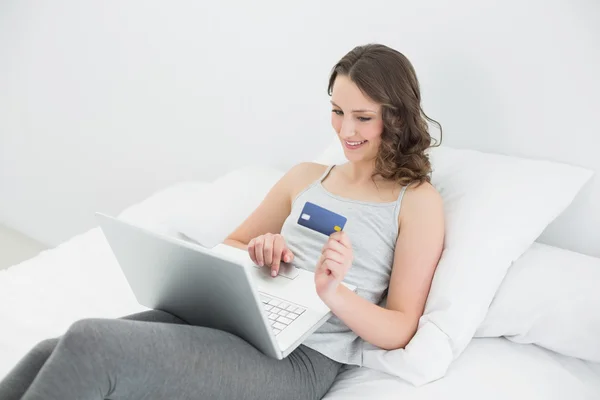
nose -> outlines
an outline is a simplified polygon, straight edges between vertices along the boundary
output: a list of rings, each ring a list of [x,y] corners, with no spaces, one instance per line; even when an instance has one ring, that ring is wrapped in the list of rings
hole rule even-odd
[[[340,131],[340,136],[345,139],[347,139],[351,138],[356,135],[355,134],[355,125],[352,120],[344,119]]]

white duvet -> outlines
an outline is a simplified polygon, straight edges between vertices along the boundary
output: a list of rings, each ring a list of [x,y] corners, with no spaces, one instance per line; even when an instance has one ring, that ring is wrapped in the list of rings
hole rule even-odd
[[[97,317],[116,317],[144,310],[135,300],[100,230],[95,228],[66,242],[58,247],[0,273],[0,379],[36,343],[48,337],[61,335],[72,322],[80,318]],[[506,399],[518,398],[547,400],[578,399],[600,399],[600,365],[562,356],[532,345],[521,345],[498,339],[474,339],[467,350],[453,365],[445,378],[419,388],[385,374],[364,368],[349,368],[338,377],[326,399]],[[124,212],[121,217],[143,226],[168,234],[176,234],[164,223],[165,213],[182,191],[171,190],[156,195]]]

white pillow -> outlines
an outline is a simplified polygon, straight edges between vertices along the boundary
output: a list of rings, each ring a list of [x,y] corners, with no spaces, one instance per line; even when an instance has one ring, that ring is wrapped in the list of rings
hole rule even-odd
[[[206,193],[210,193],[211,182],[181,182],[158,191],[141,202],[126,208],[118,216],[119,218],[146,229],[167,235],[178,236],[178,230],[174,222],[181,214],[193,215],[197,208],[196,202],[200,199],[206,197]]]
[[[186,201],[170,213],[169,223],[173,229],[206,247],[213,247],[221,243],[248,216],[256,209],[272,186],[283,176],[284,172],[273,168],[252,165],[237,169],[226,174],[196,191],[188,193]]]
[[[520,258],[510,268],[493,301],[485,319],[476,332],[475,337],[497,337],[504,336],[517,343],[532,343],[552,350],[565,355],[600,363],[600,259],[542,244],[534,243],[528,251]]]
[[[444,250],[436,271],[424,313],[415,336],[404,349],[386,351],[367,344],[363,353],[363,365],[403,378],[416,386],[442,378],[451,364],[463,351],[484,319],[488,308],[511,263],[521,256],[543,231],[570,203],[593,174],[590,170],[548,161],[539,161],[467,150],[454,149],[443,146],[431,150],[430,154],[434,172],[431,181],[443,197],[446,221],[446,238]],[[330,146],[316,161],[325,164],[345,162],[345,158],[337,137]]]

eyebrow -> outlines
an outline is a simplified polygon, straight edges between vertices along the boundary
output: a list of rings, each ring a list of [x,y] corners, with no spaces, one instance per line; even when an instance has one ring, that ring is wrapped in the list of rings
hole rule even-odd
[[[377,112],[373,110],[365,109],[356,109],[351,111],[354,113],[362,113],[366,112],[370,113],[374,113],[376,114]],[[332,101],[330,101],[333,106],[340,108],[337,104]]]

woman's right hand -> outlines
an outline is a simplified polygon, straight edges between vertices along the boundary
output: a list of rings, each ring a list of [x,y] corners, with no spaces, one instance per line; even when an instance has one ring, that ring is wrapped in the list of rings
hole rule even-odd
[[[293,261],[294,256],[287,246],[283,237],[279,234],[274,234],[268,233],[251,239],[248,245],[248,251],[251,258],[254,263],[260,266],[270,266],[271,270],[271,274],[274,278],[278,273],[281,260],[288,263]]]

